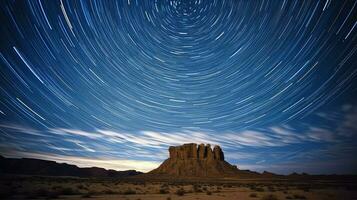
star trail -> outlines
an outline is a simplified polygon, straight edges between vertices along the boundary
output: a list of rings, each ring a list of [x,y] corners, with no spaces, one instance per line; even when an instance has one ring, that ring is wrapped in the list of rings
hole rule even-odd
[[[223,145],[229,161],[243,168],[288,173],[295,171],[304,171],[314,173],[356,173],[357,161],[352,156],[356,153],[357,111],[356,99],[357,51],[357,1],[316,0],[312,1],[267,0],[259,1],[215,0],[152,0],[148,1],[132,0],[121,1],[19,0],[0,1],[0,67],[0,151],[2,155],[9,156],[46,158],[80,164],[86,163],[120,169],[134,168],[145,171],[152,169],[166,157],[166,146],[190,142],[206,142]],[[116,166],[107,162],[120,163]],[[80,158],[87,161],[79,163]]]

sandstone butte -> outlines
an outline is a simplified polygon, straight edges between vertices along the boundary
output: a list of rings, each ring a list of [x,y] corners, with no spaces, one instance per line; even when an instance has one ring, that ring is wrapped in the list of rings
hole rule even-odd
[[[199,145],[192,143],[179,146],[173,146],[169,147],[169,158],[164,161],[159,167],[149,172],[148,175],[166,176],[175,177],[221,177],[248,177],[257,175],[257,173],[246,170],[240,170],[235,166],[230,164],[224,160],[224,154],[220,146],[216,145],[212,150],[210,143],[206,145],[202,144]]]

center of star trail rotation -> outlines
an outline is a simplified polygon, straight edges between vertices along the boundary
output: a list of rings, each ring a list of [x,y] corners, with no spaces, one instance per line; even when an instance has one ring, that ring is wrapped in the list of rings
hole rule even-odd
[[[357,108],[354,101],[356,97],[356,18],[357,14],[356,1],[237,1],[233,0],[141,1],[81,1],[7,0],[1,1],[0,16],[1,21],[0,56],[1,70],[0,107],[1,152],[5,155],[47,157],[74,161],[73,157],[123,159],[155,162],[166,158],[166,146],[186,142],[208,142],[222,145],[226,150],[228,160],[255,169],[271,169],[282,172],[278,165],[287,166],[299,163],[297,170],[312,171],[330,161],[338,159],[341,164],[336,168],[336,172],[352,171],[347,166],[356,166],[356,161],[349,156],[355,151]],[[303,164],[310,159],[315,165]]]

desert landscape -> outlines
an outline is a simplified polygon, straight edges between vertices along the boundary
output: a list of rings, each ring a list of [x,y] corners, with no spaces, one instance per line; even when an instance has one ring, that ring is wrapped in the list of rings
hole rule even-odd
[[[170,157],[157,168],[147,173],[132,171],[119,173],[111,171],[112,175],[119,174],[116,178],[107,176],[107,171],[103,169],[85,169],[89,177],[61,176],[53,176],[29,175],[31,171],[27,171],[27,175],[20,175],[18,170],[17,175],[5,173],[2,174],[0,189],[2,198],[9,199],[110,199],[144,200],[155,199],[161,200],[184,199],[190,200],[199,199],[253,199],[268,200],[299,199],[322,200],[345,199],[357,199],[357,193],[356,176],[322,176],[302,174],[293,174],[286,176],[273,174],[268,172],[260,173],[245,170],[241,170],[225,161],[222,149],[218,145],[211,149],[210,145],[185,144],[181,146],[169,148]],[[8,163],[3,158],[1,164],[2,172],[11,170]],[[84,169],[76,168],[78,172]],[[97,173],[88,173],[92,170]],[[52,168],[57,165],[52,163]]]
[[[0,0],[0,200],[45,199],[77,200],[82,199],[105,200],[357,200],[357,0]]]

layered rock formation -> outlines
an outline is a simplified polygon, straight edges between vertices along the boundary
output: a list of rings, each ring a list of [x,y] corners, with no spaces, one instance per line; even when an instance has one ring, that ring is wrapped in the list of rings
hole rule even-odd
[[[209,144],[206,145],[202,144],[199,145],[192,143],[188,144],[185,144],[181,146],[171,147],[169,149],[169,153],[170,157],[166,160],[156,169],[148,173],[150,174],[165,175],[184,177],[224,177],[241,175],[242,171],[237,169],[237,167],[230,164],[224,160],[224,154],[222,150],[219,146],[214,146],[213,151]]]
[[[182,160],[191,159],[195,159],[202,160],[206,159],[211,160],[219,160],[223,161],[224,159],[224,155],[222,150],[219,146],[215,146],[212,152],[210,144],[205,145],[203,144],[198,145],[193,143],[189,144],[185,144],[181,146],[173,147],[174,146],[169,147],[169,152],[171,160],[172,159],[184,159]]]

